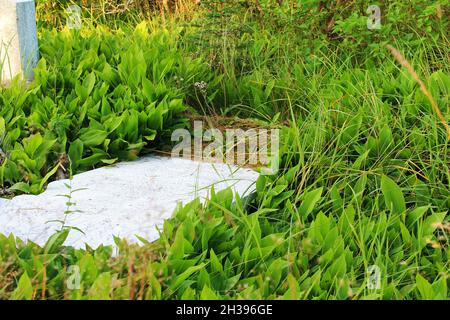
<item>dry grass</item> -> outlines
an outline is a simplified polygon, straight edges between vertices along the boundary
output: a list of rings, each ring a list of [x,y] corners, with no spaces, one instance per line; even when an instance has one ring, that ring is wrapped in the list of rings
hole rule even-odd
[[[147,17],[158,13],[162,15],[175,14],[180,17],[191,17],[200,3],[200,0],[83,0],[79,2],[74,2],[85,10],[90,13],[91,16],[100,16],[104,17],[121,15],[128,13],[136,13],[143,17]],[[44,10],[42,12],[46,12],[63,9],[70,4],[64,4],[57,1],[52,1],[40,4]]]

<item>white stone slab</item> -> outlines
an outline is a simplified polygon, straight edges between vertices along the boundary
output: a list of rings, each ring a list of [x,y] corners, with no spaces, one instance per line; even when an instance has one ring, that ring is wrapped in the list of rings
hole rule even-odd
[[[138,242],[137,235],[152,241],[158,238],[157,226],[161,227],[165,218],[170,218],[178,202],[187,203],[198,196],[204,200],[213,184],[217,191],[230,186],[241,195],[249,194],[259,174],[249,169],[240,169],[223,164],[202,163],[178,158],[152,157],[145,157],[136,161],[121,163],[75,175],[71,181],[72,189],[86,188],[87,189],[73,193],[73,201],[77,204],[70,210],[80,210],[81,212],[67,215],[66,225],[80,228],[85,234],[75,231],[71,232],[65,244],[81,248],[86,243],[95,248],[101,244],[109,245],[114,244],[113,236],[127,239],[131,242]],[[11,233],[24,240],[31,240],[41,245],[61,226],[51,220],[64,220],[67,198],[59,196],[69,193],[66,185],[70,180],[62,180],[50,183],[46,191],[39,196],[27,195],[18,196],[10,200],[0,199],[0,233],[7,235]]]

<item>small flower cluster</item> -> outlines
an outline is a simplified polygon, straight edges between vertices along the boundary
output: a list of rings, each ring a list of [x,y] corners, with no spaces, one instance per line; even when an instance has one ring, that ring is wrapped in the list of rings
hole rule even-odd
[[[200,82],[195,82],[194,85],[202,94],[206,94],[207,88],[208,88],[208,84],[206,82],[202,81]]]

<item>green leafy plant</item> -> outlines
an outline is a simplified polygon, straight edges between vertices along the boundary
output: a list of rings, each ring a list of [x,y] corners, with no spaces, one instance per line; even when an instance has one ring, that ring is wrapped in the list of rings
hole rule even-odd
[[[132,160],[153,146],[156,140],[172,127],[183,126],[183,120],[179,115],[185,110],[183,89],[178,88],[173,78],[177,76],[190,81],[206,70],[201,61],[183,57],[176,49],[176,32],[171,35],[162,31],[150,34],[147,24],[138,25],[131,37],[119,32],[114,34],[100,29],[91,31],[85,36],[76,31],[46,32],[41,36],[41,59],[35,71],[35,80],[29,89],[24,88],[17,82],[9,88],[3,89],[0,95],[0,115],[3,152],[8,156],[2,163],[1,183],[4,189],[29,193],[38,193],[54,176],[59,167],[67,166],[69,162],[60,160],[67,155],[74,173],[87,170],[100,165],[111,164],[119,160]]]
[[[92,29],[93,22],[81,30],[42,30],[40,37],[42,59],[35,71],[36,79],[28,89],[15,80],[8,89],[0,89],[0,180],[2,194],[40,192],[61,170],[74,173],[123,160],[132,160],[166,139],[172,129],[186,125],[183,112],[211,114],[215,116],[251,117],[280,128],[279,173],[259,176],[254,193],[244,199],[228,190],[212,193],[204,205],[198,199],[178,208],[160,231],[160,238],[151,243],[142,238],[140,246],[115,238],[120,254],[114,256],[112,247],[76,249],[62,245],[69,233],[78,231],[64,227],[43,246],[0,234],[0,299],[449,299],[450,176],[449,142],[444,123],[448,122],[450,89],[447,4],[440,1],[381,1],[382,27],[378,30],[367,30],[366,1],[204,1],[192,20],[156,19],[131,27],[122,21],[116,23],[124,28],[110,31],[111,21]],[[389,43],[402,51],[429,92],[425,92],[402,62],[398,65],[385,46]],[[69,288],[70,266],[79,269],[79,287]],[[379,271],[379,289],[368,286],[373,266]]]

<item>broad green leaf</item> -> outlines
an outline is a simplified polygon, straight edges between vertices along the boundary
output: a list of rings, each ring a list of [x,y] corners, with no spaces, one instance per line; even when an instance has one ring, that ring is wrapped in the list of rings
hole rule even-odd
[[[302,204],[300,206],[298,210],[300,215],[304,217],[307,217],[314,209],[316,205],[319,201],[321,198],[321,196],[323,189],[322,187],[319,188],[306,193],[303,198]]]
[[[406,206],[402,191],[398,185],[391,179],[383,174],[381,181],[381,187],[382,191],[385,201],[386,207],[393,213],[397,214],[401,214],[406,211]]]
[[[11,296],[11,300],[31,300],[33,296],[33,289],[31,281],[26,272],[24,272],[20,278],[18,284],[17,288],[14,291]]]
[[[83,86],[86,90],[86,94],[88,97],[91,93],[95,85],[96,79],[95,74],[94,72],[90,72],[92,73],[88,74],[83,82]]]
[[[14,191],[19,191],[25,193],[30,193],[30,188],[29,184],[22,182],[18,182],[16,183],[7,190]]]
[[[46,253],[50,254],[58,252],[58,251],[64,243],[68,236],[70,231],[70,229],[63,229],[63,230],[56,233],[50,237],[44,247]]]
[[[421,299],[426,300],[432,300],[434,296],[434,293],[432,285],[422,276],[418,273],[416,276],[416,286],[418,291],[419,291]]]
[[[5,122],[4,118],[0,116],[0,142],[6,134],[6,129]]]
[[[108,132],[104,131],[105,130],[91,129],[87,129],[80,137],[80,139],[86,147],[98,146],[98,145],[102,144],[108,135]]]
[[[170,285],[170,289],[173,290],[175,290],[194,273],[197,272],[205,267],[205,263],[201,263],[201,264],[189,268],[181,274],[174,278]]]
[[[79,163],[82,158],[84,147],[83,143],[80,139],[76,139],[75,141],[71,143],[68,154],[70,161],[72,171],[74,171],[78,168],[79,164]]]
[[[408,227],[412,227],[413,224],[419,221],[428,210],[429,208],[429,206],[422,206],[424,207],[419,207],[414,209],[413,211],[409,213],[407,217],[407,221]]]

